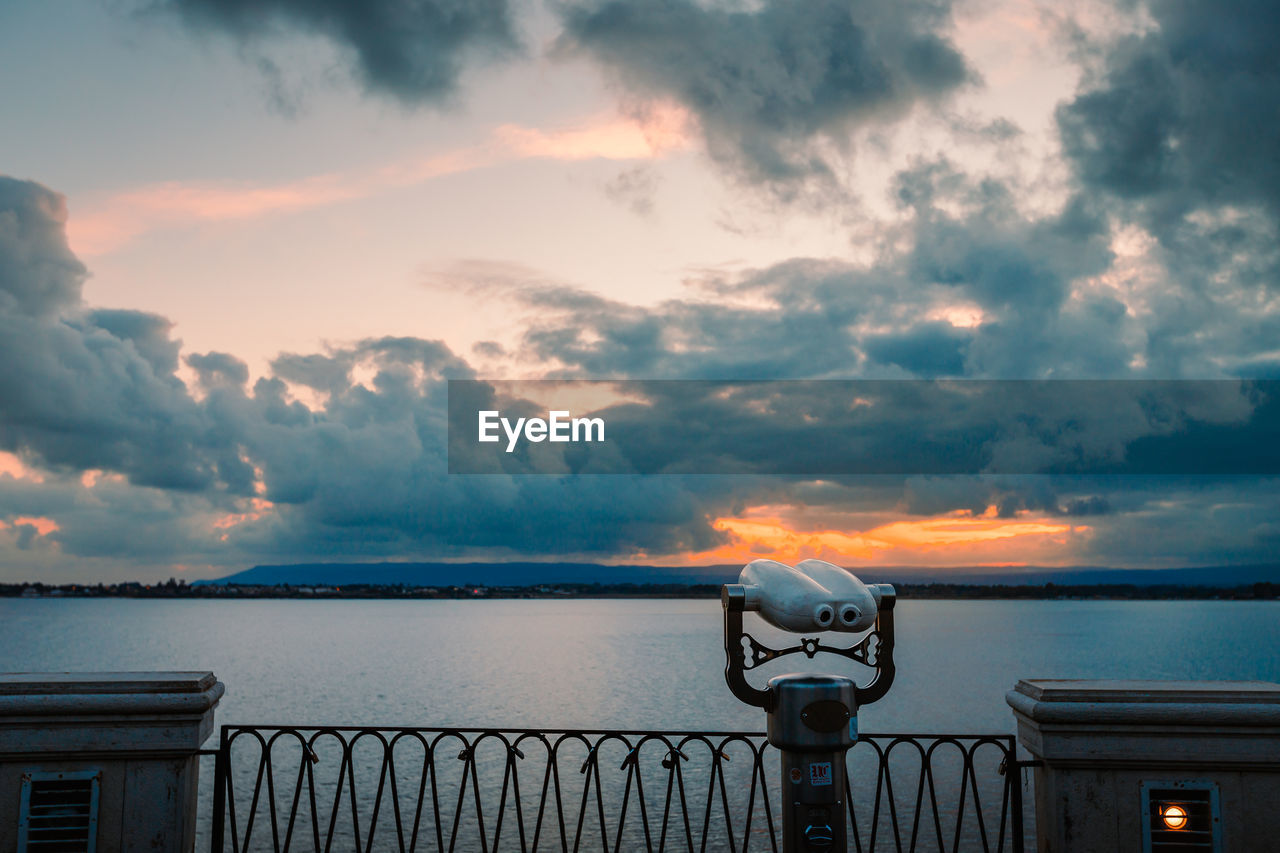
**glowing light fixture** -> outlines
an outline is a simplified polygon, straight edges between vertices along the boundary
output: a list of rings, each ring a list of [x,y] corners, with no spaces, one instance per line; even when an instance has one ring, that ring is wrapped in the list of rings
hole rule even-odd
[[[1213,779],[1143,780],[1141,791],[1143,836],[1142,853],[1191,853],[1198,850],[1207,853],[1223,853],[1222,822],[1217,784]]]
[[[1182,830],[1186,828],[1188,820],[1188,815],[1186,809],[1180,805],[1172,804],[1164,807],[1161,812],[1161,817],[1166,827],[1171,830]]]

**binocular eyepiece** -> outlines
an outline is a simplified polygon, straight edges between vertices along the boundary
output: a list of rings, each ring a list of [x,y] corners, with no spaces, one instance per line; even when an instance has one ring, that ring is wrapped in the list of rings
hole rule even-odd
[[[772,560],[760,559],[750,563],[742,570],[739,580],[745,591],[745,609],[758,611],[765,620],[779,628],[794,632],[822,631],[861,632],[872,628],[876,621],[881,592],[876,586],[869,587],[848,571],[824,561],[809,558],[792,567]]]

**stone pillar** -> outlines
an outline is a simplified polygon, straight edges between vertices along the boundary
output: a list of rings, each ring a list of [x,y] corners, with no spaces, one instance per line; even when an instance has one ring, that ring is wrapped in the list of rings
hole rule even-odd
[[[156,851],[189,853],[194,847],[198,775],[198,751],[213,730],[214,709],[225,687],[209,672],[118,673],[0,673],[0,853],[17,851],[21,832],[35,833],[27,840],[81,834],[91,825],[97,851]]]
[[[1280,684],[1261,682],[1217,682],[1132,680],[1021,680],[1006,698],[1016,717],[1019,743],[1042,765],[1035,769],[1035,808],[1038,848],[1041,853],[1077,851],[1161,851],[1163,843],[1194,841],[1202,846],[1181,849],[1261,853],[1280,849]],[[1160,813],[1189,793],[1196,820],[1162,824]]]

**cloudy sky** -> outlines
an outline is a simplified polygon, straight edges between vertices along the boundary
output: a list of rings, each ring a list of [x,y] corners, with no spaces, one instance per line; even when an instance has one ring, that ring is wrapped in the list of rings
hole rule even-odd
[[[1280,15],[1275,1],[973,0],[695,2],[691,0],[88,0],[69,3],[11,0],[0,6],[0,466],[0,580],[83,581],[217,576],[261,562],[402,559],[544,559],[689,564],[819,556],[852,565],[1152,567],[1261,562],[1280,554],[1280,493],[1274,476],[561,476],[449,475],[446,463],[447,379],[487,379],[1205,379],[1280,379],[1280,56],[1271,43]],[[1229,402],[1201,422],[1240,417]]]

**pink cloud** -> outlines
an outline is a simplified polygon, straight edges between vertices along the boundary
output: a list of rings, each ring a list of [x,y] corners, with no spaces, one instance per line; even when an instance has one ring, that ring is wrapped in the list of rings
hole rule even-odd
[[[19,457],[9,452],[0,451],[0,476],[7,476],[17,479],[29,480],[36,483],[41,483],[44,479],[40,473],[25,465]]]
[[[594,121],[581,126],[551,131],[507,125],[498,128],[495,135],[506,148],[521,157],[538,157],[567,160],[602,158],[607,159],[649,159],[687,146],[691,139],[688,129],[689,117],[686,111],[676,105],[655,105],[634,116]]]
[[[14,518],[12,522],[13,526],[19,526],[28,525],[34,527],[40,536],[45,536],[60,529],[59,525],[53,519],[45,517],[25,516]]]
[[[262,498],[250,498],[244,512],[228,513],[214,520],[212,526],[215,531],[220,530],[226,531],[243,524],[260,520],[268,515],[274,509],[274,504]],[[219,535],[220,541],[228,541],[230,532],[224,532]]]
[[[67,230],[71,247],[80,255],[104,254],[141,234],[159,228],[240,219],[274,213],[294,211],[348,200],[367,194],[357,183],[339,176],[319,176],[275,186],[259,186],[210,182],[166,182],[120,193],[91,208],[83,214],[70,217]]]
[[[70,217],[66,231],[73,250],[82,257],[108,253],[144,233],[160,229],[239,220],[276,214],[284,214],[364,198],[444,176],[523,159],[546,158],[566,160],[603,159],[649,159],[687,145],[686,115],[676,107],[652,107],[631,117],[594,119],[577,126],[552,131],[507,124],[497,128],[484,144],[398,163],[365,172],[325,174],[272,185],[210,181],[170,181],[129,190],[105,198]]]

